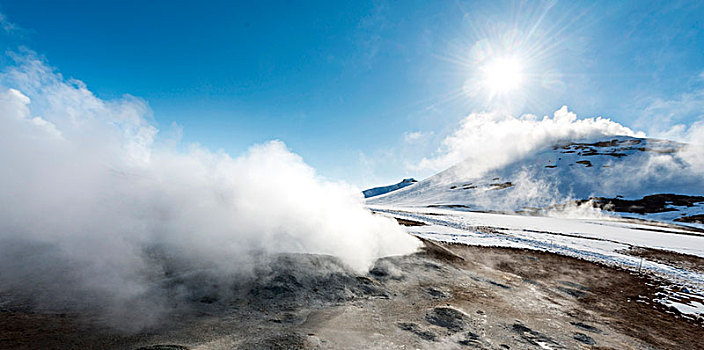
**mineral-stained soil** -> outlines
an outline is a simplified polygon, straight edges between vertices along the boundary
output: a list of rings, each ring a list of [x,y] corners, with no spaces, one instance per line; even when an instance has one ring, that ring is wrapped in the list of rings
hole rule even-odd
[[[220,288],[199,288],[191,283],[187,308],[176,309],[149,328],[128,332],[95,322],[79,312],[55,313],[35,310],[16,301],[0,300],[0,349],[149,349],[154,350],[199,349],[304,349],[309,348],[364,349],[548,349],[704,349],[704,326],[670,313],[651,301],[657,288],[657,280],[582,260],[541,252],[516,249],[437,244],[418,254],[380,259],[367,275],[356,274],[344,268],[336,259],[327,256],[290,254],[277,257],[250,279],[234,281]]]

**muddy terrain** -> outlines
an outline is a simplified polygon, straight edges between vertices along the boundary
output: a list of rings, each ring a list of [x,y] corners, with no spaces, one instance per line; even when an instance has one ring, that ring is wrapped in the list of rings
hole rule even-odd
[[[174,276],[160,288],[178,288],[187,298],[179,300],[180,305],[151,327],[137,331],[103,324],[98,316],[74,312],[38,311],[28,306],[5,300],[0,304],[0,349],[58,349],[69,348],[92,349],[314,349],[318,348],[355,349],[365,348],[426,349],[704,349],[704,327],[699,323],[684,318],[652,301],[658,289],[658,280],[581,260],[543,252],[503,248],[485,248],[460,245],[443,245],[428,242],[425,250],[414,255],[381,259],[365,276],[353,274],[332,257],[312,255],[283,255],[274,259],[253,278],[224,285],[201,276],[195,281],[191,275]]]

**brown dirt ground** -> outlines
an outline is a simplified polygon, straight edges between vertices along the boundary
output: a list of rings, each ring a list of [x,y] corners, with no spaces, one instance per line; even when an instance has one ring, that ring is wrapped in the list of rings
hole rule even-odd
[[[657,348],[670,349],[704,349],[704,327],[681,317],[671,315],[666,308],[651,302],[646,305],[635,300],[652,300],[655,296],[659,282],[647,276],[640,276],[634,273],[581,260],[544,252],[525,251],[526,257],[534,257],[538,259],[513,259],[516,249],[492,248],[488,253],[477,247],[460,247],[475,256],[489,255],[493,259],[498,259],[497,268],[529,279],[540,280],[553,279],[557,276],[570,276],[589,291],[584,297],[576,299],[585,310],[592,311],[601,318],[600,323],[604,323],[626,334],[643,341]],[[579,310],[574,310],[575,317],[584,313]]]
[[[249,293],[243,299],[222,304],[222,313],[195,312],[171,317],[160,326],[129,334],[86,323],[80,315],[40,313],[0,303],[0,349],[137,349],[149,346],[153,349],[285,349],[326,348],[347,349],[374,348],[461,349],[471,347],[489,349],[540,349],[539,344],[547,344],[556,349],[704,349],[704,326],[671,313],[665,308],[652,302],[660,282],[652,278],[578,259],[543,252],[518,249],[477,247],[435,243],[416,255],[381,259],[369,275],[345,280],[351,290],[359,290],[348,298],[335,302],[305,303],[283,303],[254,299],[257,293]],[[288,290],[305,282],[290,277],[277,279],[276,289],[271,286],[258,287],[260,291]]]

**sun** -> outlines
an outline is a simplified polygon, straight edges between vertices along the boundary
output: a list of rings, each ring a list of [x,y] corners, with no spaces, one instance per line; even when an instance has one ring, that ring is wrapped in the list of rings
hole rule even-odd
[[[493,59],[485,64],[481,69],[483,76],[484,85],[490,90],[492,94],[505,94],[520,88],[524,80],[523,63],[517,56],[506,56]]]

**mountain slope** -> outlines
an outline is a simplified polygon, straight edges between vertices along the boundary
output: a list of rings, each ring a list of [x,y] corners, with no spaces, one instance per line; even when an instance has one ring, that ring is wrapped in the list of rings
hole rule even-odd
[[[606,139],[559,143],[533,152],[504,166],[491,170],[480,176],[470,176],[472,165],[470,161],[466,161],[420,182],[413,186],[369,199],[366,203],[373,205],[448,207],[457,209],[476,210],[522,211],[538,208],[550,208],[568,203],[580,203],[590,198],[597,197],[593,202],[603,208],[654,216],[659,219],[674,220],[692,216],[695,223],[698,215],[704,213],[704,174],[687,160],[687,145],[671,141],[620,136]],[[643,197],[658,194],[659,206],[647,206],[654,203],[653,197]],[[674,194],[682,196],[670,196],[661,194]]]

